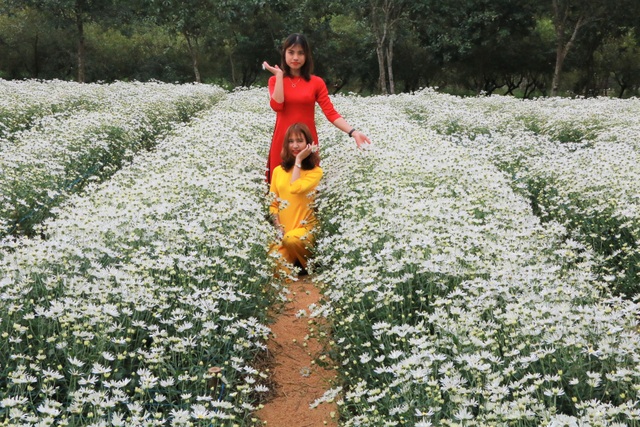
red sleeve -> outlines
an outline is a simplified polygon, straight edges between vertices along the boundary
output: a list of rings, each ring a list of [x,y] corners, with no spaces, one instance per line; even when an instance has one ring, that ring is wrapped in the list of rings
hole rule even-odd
[[[329,97],[328,91],[325,82],[320,77],[314,76],[316,83],[316,100],[323,112],[327,119],[332,123],[337,119],[342,117],[335,109]]]
[[[283,103],[279,103],[274,100],[272,96],[273,95],[276,79],[275,75],[269,78],[268,84],[269,92],[270,104],[271,108],[275,111],[282,111],[284,108],[284,101]]]
[[[316,167],[308,172],[292,183],[290,187],[290,193],[295,194],[305,193],[315,188],[319,183],[323,175],[323,171],[320,167]]]

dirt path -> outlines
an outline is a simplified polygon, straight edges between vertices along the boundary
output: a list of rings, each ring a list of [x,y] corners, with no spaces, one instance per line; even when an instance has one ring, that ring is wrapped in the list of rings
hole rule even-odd
[[[275,360],[271,379],[276,383],[276,396],[265,404],[256,414],[268,427],[310,427],[337,426],[337,409],[335,405],[324,403],[313,409],[309,409],[309,404],[323,395],[325,391],[331,387],[330,381],[335,377],[335,371],[322,368],[311,362],[320,354],[321,346],[312,335],[309,339],[310,331],[308,312],[309,305],[318,301],[321,296],[308,276],[290,285],[291,294],[288,302],[281,313],[277,314],[275,323],[271,324],[272,334],[267,344],[270,351]],[[301,310],[306,310],[307,315],[299,317],[295,315]]]

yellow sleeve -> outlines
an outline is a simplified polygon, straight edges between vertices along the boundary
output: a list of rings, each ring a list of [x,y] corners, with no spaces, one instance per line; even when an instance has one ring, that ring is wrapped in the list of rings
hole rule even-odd
[[[315,168],[309,171],[302,176],[290,185],[290,193],[295,194],[305,193],[315,188],[319,183],[323,175],[323,170],[319,167],[316,166]]]
[[[281,169],[279,166],[274,169],[270,185],[270,194],[273,198],[269,210],[271,214],[276,215],[279,213],[279,205],[278,196],[279,196],[276,183],[279,177],[279,172]]]

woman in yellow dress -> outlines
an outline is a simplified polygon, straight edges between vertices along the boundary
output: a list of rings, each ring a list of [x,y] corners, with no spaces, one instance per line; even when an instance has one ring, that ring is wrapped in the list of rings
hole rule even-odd
[[[302,123],[295,123],[286,130],[281,156],[281,164],[274,169],[270,187],[273,199],[270,210],[274,224],[282,237],[281,242],[272,248],[272,253],[279,253],[283,260],[293,265],[297,264],[306,270],[308,257],[314,242],[313,230],[317,223],[314,210],[316,189],[323,175],[323,171],[319,166],[319,156],[308,126]],[[284,263],[280,262],[279,267],[288,273],[289,269]]]

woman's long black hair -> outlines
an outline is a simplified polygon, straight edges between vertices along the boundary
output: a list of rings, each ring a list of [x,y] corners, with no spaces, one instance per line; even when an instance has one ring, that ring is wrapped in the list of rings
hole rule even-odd
[[[291,69],[286,63],[286,50],[295,45],[300,45],[304,52],[305,56],[305,62],[300,70],[301,77],[308,81],[310,80],[314,67],[311,48],[305,36],[298,33],[293,33],[286,38],[282,45],[281,60],[281,67],[285,76],[291,77]]]

